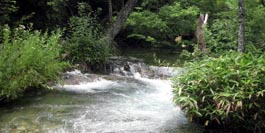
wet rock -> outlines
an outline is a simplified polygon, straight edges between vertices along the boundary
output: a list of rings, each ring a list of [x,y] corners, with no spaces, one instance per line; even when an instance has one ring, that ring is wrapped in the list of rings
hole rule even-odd
[[[100,79],[112,80],[113,81],[122,78],[126,77],[126,78],[130,77],[132,78],[139,77],[155,79],[165,79],[173,76],[179,73],[172,67],[167,67],[149,66],[144,63],[143,60],[131,57],[121,57],[117,56],[115,57],[111,57],[108,63],[108,73],[104,75],[94,74],[89,73],[83,74],[80,70],[76,70],[62,74],[62,82],[60,82],[60,84],[65,85],[78,85],[85,82],[92,82],[97,81]]]
[[[130,72],[130,66],[128,62],[126,62],[126,64],[124,66],[124,70]]]
[[[98,79],[99,77],[98,75],[94,74],[84,74],[80,72],[82,71],[76,70],[73,71],[64,73],[64,75],[63,73],[61,77],[62,81],[61,84],[67,85],[71,84],[72,85],[79,84],[83,82],[92,82]]]

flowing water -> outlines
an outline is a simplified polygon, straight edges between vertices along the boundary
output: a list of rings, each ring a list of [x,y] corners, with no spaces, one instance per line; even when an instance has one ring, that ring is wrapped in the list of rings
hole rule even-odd
[[[0,107],[0,132],[7,133],[33,133],[37,132],[50,133],[187,133],[202,132],[201,128],[188,122],[180,108],[172,103],[172,89],[170,81],[166,78],[173,75],[177,75],[179,71],[171,68],[163,67],[148,66],[139,60],[116,58],[112,58],[111,73],[107,75],[83,74],[76,70],[71,72],[68,72],[63,75],[65,85],[58,84],[54,87],[56,91],[52,91],[38,96],[23,98],[6,107]]]

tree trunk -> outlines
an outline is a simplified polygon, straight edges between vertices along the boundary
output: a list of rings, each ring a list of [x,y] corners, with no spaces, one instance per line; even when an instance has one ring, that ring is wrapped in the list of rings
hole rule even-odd
[[[238,0],[239,10],[238,9],[239,24],[238,39],[238,47],[237,51],[243,53],[244,51],[244,39],[245,23],[245,13],[244,4],[244,0]]]
[[[112,4],[112,0],[108,0],[108,5],[109,17],[109,21],[111,24],[112,20],[113,12]]]
[[[107,31],[107,37],[108,35],[109,39],[114,40],[114,39],[119,32],[122,28],[123,24],[125,23],[127,18],[131,12],[132,12],[138,1],[139,0],[130,0],[125,4],[124,8],[122,8],[118,15],[116,20],[112,25]]]
[[[206,48],[205,37],[203,28],[204,26],[207,22],[208,18],[208,14],[205,15],[201,14],[200,15],[200,16],[198,20],[197,30],[196,31],[196,35],[198,47],[199,48],[201,52],[205,53],[207,51]]]

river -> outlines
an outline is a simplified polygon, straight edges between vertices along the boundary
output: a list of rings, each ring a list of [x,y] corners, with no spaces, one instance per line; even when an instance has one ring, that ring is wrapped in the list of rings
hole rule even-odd
[[[83,74],[77,70],[65,73],[63,76],[65,80],[64,85],[60,84],[53,86],[55,89],[40,95],[22,98],[8,105],[0,108],[0,132],[7,133],[70,133],[190,133],[203,132],[200,127],[187,121],[185,115],[180,108],[172,103],[172,89],[170,81],[167,77],[178,74],[179,70],[166,67],[161,67],[149,66],[136,59],[129,59],[114,58],[114,63],[111,74],[107,75]],[[124,65],[125,61],[129,66],[129,70],[125,70]]]

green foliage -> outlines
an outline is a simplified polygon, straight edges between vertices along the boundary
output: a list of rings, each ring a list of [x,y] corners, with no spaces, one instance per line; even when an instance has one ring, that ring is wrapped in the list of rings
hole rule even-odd
[[[202,13],[211,13],[209,14],[213,15],[220,12],[221,11],[226,11],[230,9],[228,8],[237,4],[237,1],[233,0],[174,0],[177,1],[182,5],[182,7],[186,8],[191,6],[195,6],[199,8]]]
[[[10,14],[16,11],[17,11],[16,2],[16,0],[1,0],[0,3],[0,8],[1,6],[0,11],[0,24],[4,24],[8,22],[9,20],[10,22]]]
[[[143,7],[148,6],[150,6],[158,3],[160,1],[156,0],[143,0],[142,4],[141,4]]]
[[[223,53],[225,51],[231,50],[235,50],[237,47],[237,41],[238,21],[238,17],[237,2],[231,1],[227,1],[223,4],[226,4],[226,10],[219,10],[218,12],[214,14],[214,17],[210,16],[209,20],[210,20],[209,24],[205,29],[207,46],[211,52],[219,53]],[[263,38],[265,34],[265,29],[263,25],[265,22],[264,16],[265,14],[265,8],[257,1],[246,1],[246,28],[245,37],[246,45],[250,45],[251,44],[260,49],[264,51],[265,42]]]
[[[247,15],[246,22],[246,40],[248,44],[252,44],[261,49],[264,51],[265,51],[265,42],[264,38],[265,34],[265,29],[264,25],[265,21],[265,7],[263,6],[258,2],[250,1],[246,1],[246,11]]]
[[[192,61],[200,60],[204,58],[209,56],[209,53],[204,53],[199,50],[195,45],[194,43],[194,46],[195,48],[193,52],[191,52],[187,50],[182,50],[182,51],[179,57],[182,59],[185,59],[186,61],[190,61],[194,60]],[[212,54],[211,56],[213,56]]]
[[[66,53],[69,53],[68,58],[73,63],[81,64],[85,63],[89,65],[95,66],[105,64],[109,57],[111,53],[111,51],[110,47],[108,43],[109,40],[103,38],[101,39],[96,39],[92,36],[80,36],[82,37],[78,37],[72,38],[68,41],[66,45],[67,45],[65,49]]]
[[[235,31],[237,31],[237,22],[235,18],[230,17],[227,19],[218,19],[214,20],[211,26],[207,27],[204,28],[205,32],[205,38],[207,45],[208,49],[212,52],[217,53],[222,53],[226,51],[232,50],[236,50],[237,46],[237,34],[235,34]]]
[[[201,13],[207,13],[209,14],[209,18],[207,24],[203,29],[204,29],[204,35],[207,48],[209,52],[217,53],[218,54],[222,54],[223,52],[236,49],[237,40],[237,36],[236,31],[238,30],[237,9],[237,2],[233,1],[211,0],[203,0],[205,1],[199,0],[189,1],[185,0],[181,0],[180,3],[186,8],[192,6],[190,5],[195,5],[199,8]]]
[[[172,3],[172,0],[142,0],[141,4],[142,8],[143,6],[144,8],[150,10],[148,9],[153,10],[157,10],[161,7],[167,4]]]
[[[42,34],[38,31],[24,30],[23,26],[14,30],[13,32],[6,26],[3,31],[3,41],[1,42],[0,53],[0,99],[14,99],[21,95],[25,89],[32,87],[44,87],[46,83],[52,81],[56,80],[58,75],[63,69],[67,64],[59,61],[60,53],[60,47],[59,42],[60,32],[56,32],[49,36],[47,33]]]
[[[198,8],[192,6],[188,8],[182,8],[179,3],[176,2],[171,5],[166,5],[162,7],[156,12],[149,10],[143,10],[142,8],[138,8],[138,10],[132,13],[126,22],[127,28],[131,29],[132,33],[129,36],[130,38],[134,36],[131,35],[136,35],[134,39],[138,39],[139,35],[142,35],[140,39],[144,39],[144,43],[148,43],[154,46],[154,47],[167,46],[175,46],[175,44],[174,40],[177,36],[186,35],[194,32],[195,26],[196,17],[195,17],[198,13]]]
[[[64,25],[65,21],[67,21],[67,17],[68,19],[71,12],[71,8],[70,5],[68,5],[69,0],[46,0],[48,1],[44,3],[46,4],[40,5],[43,7],[41,8],[46,7],[45,12],[46,17],[47,19],[45,21],[48,29],[49,28],[55,28],[55,26],[62,25],[60,26]],[[69,10],[70,8],[70,12],[69,14]],[[41,2],[42,1],[38,2],[41,3]],[[38,23],[37,21],[36,23]]]
[[[240,128],[252,131],[260,131],[265,128],[265,103],[264,105],[265,97],[265,58],[264,54],[258,55],[254,55],[250,53],[244,54],[232,52],[218,58],[209,58],[199,61],[187,64],[186,65],[186,71],[182,75],[178,76],[173,79],[175,88],[174,93],[174,102],[179,105],[181,105],[186,112],[189,119],[192,120],[198,120],[206,125],[219,124],[232,129],[238,129]]]
[[[175,37],[174,35],[184,35],[189,33],[194,32],[196,22],[197,18],[196,17],[198,14],[199,10],[197,7],[191,6],[187,8],[182,8],[180,4],[179,3],[175,3],[171,5],[162,6],[164,7],[160,8],[159,14],[164,21],[165,21],[168,26],[172,36]]]
[[[151,44],[156,45],[154,44],[158,42],[154,40],[158,40],[166,37],[164,33],[169,29],[167,25],[166,26],[166,22],[161,19],[158,14],[152,12],[147,10],[143,10],[145,11],[133,12],[127,20],[126,25],[133,30],[133,33],[128,36],[129,38],[133,38],[137,39],[142,40],[145,42],[148,42],[147,37],[152,38],[153,38],[154,42],[149,42]],[[146,30],[143,30],[144,29]]]
[[[86,64],[95,66],[104,64],[107,60],[111,53],[110,41],[106,38],[103,37],[102,30],[101,26],[98,24],[97,17],[91,13],[84,12],[86,11],[88,6],[84,3],[80,3],[79,6],[79,16],[74,16],[70,18],[69,26],[69,30],[70,34],[64,47],[64,51],[68,54],[67,58],[72,62],[81,64],[86,63]]]

